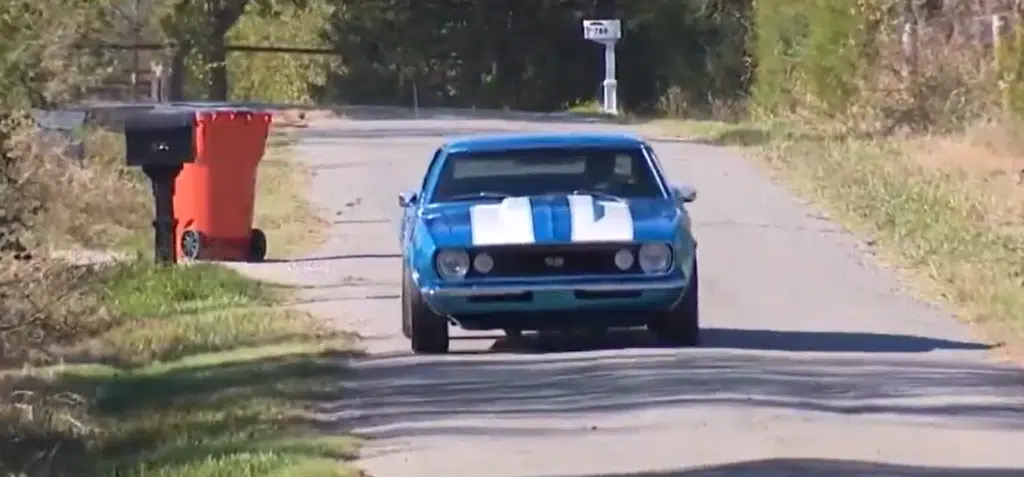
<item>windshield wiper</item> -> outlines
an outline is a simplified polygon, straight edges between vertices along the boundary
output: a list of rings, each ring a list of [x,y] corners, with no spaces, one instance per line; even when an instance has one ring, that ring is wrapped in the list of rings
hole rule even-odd
[[[569,195],[589,195],[600,198],[608,200],[618,201],[621,202],[625,200],[622,197],[602,191],[594,190],[582,189],[575,190]]]
[[[498,200],[510,197],[510,195],[505,193],[489,191],[482,191],[471,193],[459,194],[444,198],[445,200],[450,201],[473,199],[494,199]]]

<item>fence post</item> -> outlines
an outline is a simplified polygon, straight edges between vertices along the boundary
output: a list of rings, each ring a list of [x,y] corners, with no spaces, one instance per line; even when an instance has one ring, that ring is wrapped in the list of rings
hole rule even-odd
[[[161,94],[161,79],[163,66],[158,63],[152,61],[150,64],[150,76],[149,74],[150,90],[149,99],[154,102],[159,102]]]
[[[990,18],[990,23],[992,43],[993,53],[993,65],[998,72],[1002,73],[1003,61],[1003,55],[1005,54],[1003,40],[1004,18],[1001,14],[992,14]]]
[[[1009,113],[1011,109],[1011,100],[1013,87],[1012,83],[1014,80],[1007,75],[1007,60],[1006,56],[1008,52],[1006,47],[1004,34],[1006,19],[1002,14],[996,13],[990,16],[993,54],[993,66],[996,72],[997,86],[999,89],[1001,104],[1004,113]]]
[[[161,63],[155,61],[151,63],[150,88],[150,99],[155,102],[164,102],[168,101],[168,85],[169,69]]]
[[[906,79],[911,83],[916,83],[919,57],[919,38],[917,14],[914,0],[904,0],[903,7],[903,29],[901,37],[902,48],[905,62],[904,67],[904,74]]]

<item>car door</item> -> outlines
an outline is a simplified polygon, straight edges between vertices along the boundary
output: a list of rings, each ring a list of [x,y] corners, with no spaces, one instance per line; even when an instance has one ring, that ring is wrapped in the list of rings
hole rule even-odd
[[[400,238],[403,250],[407,250],[412,237],[413,231],[418,213],[422,206],[422,199],[426,191],[427,186],[434,171],[438,164],[443,153],[443,148],[438,148],[434,153],[432,158],[423,176],[421,184],[416,192],[416,200],[404,207],[400,229]]]

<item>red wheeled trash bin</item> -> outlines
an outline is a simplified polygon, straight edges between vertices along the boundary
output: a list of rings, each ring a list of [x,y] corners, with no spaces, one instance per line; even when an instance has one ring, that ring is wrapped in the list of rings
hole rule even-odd
[[[267,252],[267,241],[264,232],[253,227],[257,170],[265,150],[272,114],[243,109],[242,108],[195,108],[194,161],[185,164],[175,181],[173,204],[177,227],[175,231],[177,256],[192,260],[244,261],[263,261]]]

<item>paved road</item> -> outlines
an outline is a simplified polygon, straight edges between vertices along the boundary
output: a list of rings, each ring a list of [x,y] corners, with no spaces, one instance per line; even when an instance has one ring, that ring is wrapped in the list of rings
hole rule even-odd
[[[334,223],[331,239],[319,252],[302,260],[246,266],[252,274],[308,285],[304,308],[363,334],[371,356],[355,364],[350,397],[331,408],[338,422],[372,439],[360,464],[374,477],[719,476],[1024,476],[1024,374],[988,361],[989,351],[945,313],[904,296],[892,275],[877,265],[854,239],[765,178],[756,168],[725,149],[661,140],[654,145],[673,180],[693,182],[701,193],[693,209],[702,262],[702,299],[707,345],[699,350],[656,348],[644,333],[615,334],[600,344],[544,337],[515,348],[493,335],[457,333],[452,356],[413,357],[399,331],[399,263],[396,233],[396,193],[417,186],[429,155],[445,135],[484,131],[608,129],[618,126],[443,117],[426,119],[323,119],[304,132],[298,151],[316,173],[312,196]]]

